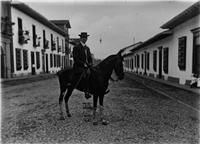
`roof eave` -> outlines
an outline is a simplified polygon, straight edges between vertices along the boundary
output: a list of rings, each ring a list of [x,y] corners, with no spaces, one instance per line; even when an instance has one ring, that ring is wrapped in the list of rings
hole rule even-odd
[[[66,28],[71,28],[71,26],[69,20],[51,20],[49,21],[55,24],[64,24],[68,27]]]
[[[55,31],[64,36],[68,36],[68,34],[63,31],[54,24],[47,19],[43,16],[28,6],[23,3],[11,3],[12,6],[23,12],[31,17],[36,20],[48,27]]]
[[[144,48],[144,47],[154,43],[167,37],[173,34],[173,31],[172,30],[169,30],[162,32],[149,39],[138,46],[133,49],[129,50],[133,52],[139,49]]]
[[[169,21],[162,25],[160,28],[165,29],[172,29],[177,26],[183,23],[196,16],[200,14],[200,9],[199,11],[200,3],[200,2],[197,2],[191,6],[178,15],[173,18]]]

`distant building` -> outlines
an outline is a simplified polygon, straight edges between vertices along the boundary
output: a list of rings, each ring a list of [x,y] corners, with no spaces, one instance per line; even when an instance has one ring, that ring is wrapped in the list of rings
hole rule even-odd
[[[69,20],[51,20],[52,24],[53,23],[60,28],[66,33],[68,34],[65,38],[65,57],[66,55],[64,62],[65,60],[65,64],[64,67],[69,66],[70,65],[70,61],[69,46],[69,33],[68,29],[72,27],[71,26]]]
[[[133,60],[132,55],[134,54],[131,50],[135,48],[141,44],[142,44],[142,42],[138,42],[138,43],[133,44],[122,49],[123,50],[122,54],[125,58],[124,59],[125,70],[131,70],[133,67],[132,68],[133,64]]]

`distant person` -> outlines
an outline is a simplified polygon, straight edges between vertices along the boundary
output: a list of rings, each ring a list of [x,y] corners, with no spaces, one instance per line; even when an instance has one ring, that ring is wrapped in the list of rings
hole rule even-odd
[[[81,76],[83,73],[83,78],[85,82],[86,80],[85,95],[86,99],[90,98],[92,96],[89,93],[89,85],[88,81],[89,75],[89,66],[90,68],[93,64],[93,60],[91,54],[90,49],[86,44],[89,34],[88,36],[87,32],[81,32],[80,37],[80,43],[73,48],[73,56],[74,62],[73,66],[74,72],[75,74],[79,74]]]

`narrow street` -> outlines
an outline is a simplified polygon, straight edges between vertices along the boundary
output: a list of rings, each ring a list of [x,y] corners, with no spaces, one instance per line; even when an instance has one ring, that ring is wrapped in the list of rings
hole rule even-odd
[[[157,144],[161,143],[172,144],[199,144],[199,113],[196,111],[177,101],[164,96],[151,90],[134,80],[143,81],[139,77],[127,75],[122,81],[115,82],[111,82],[109,87],[110,91],[105,97],[104,102],[104,110],[106,118],[109,122],[109,124],[105,126],[100,123],[96,126],[93,126],[91,117],[88,122],[84,121],[83,115],[84,111],[83,106],[84,102],[92,102],[92,99],[86,100],[83,93],[76,90],[73,93],[69,101],[69,107],[73,117],[69,118],[65,115],[65,120],[59,120],[59,107],[58,103],[59,93],[59,85],[57,77],[53,77],[46,79],[19,84],[19,82],[15,85],[10,86],[9,83],[2,85],[2,111],[1,124],[2,128],[1,135],[2,143],[67,143],[71,144],[78,143],[82,144],[83,143],[105,144],[109,143],[116,144],[129,144],[135,143],[150,144],[152,143]],[[196,108],[199,109],[197,100],[199,100],[197,94],[193,94],[174,88],[168,88],[164,85],[159,85],[159,90],[165,91],[166,89],[170,89],[169,95],[177,95],[178,98],[183,97],[183,101]],[[187,100],[190,96],[191,100]]]

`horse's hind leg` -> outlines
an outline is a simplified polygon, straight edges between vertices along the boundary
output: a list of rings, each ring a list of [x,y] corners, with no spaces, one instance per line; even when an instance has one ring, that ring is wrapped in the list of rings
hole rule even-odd
[[[103,105],[104,95],[100,95],[102,96],[99,96],[99,101],[100,107],[99,112],[100,110],[100,118],[103,125],[107,125],[109,123],[105,120],[103,110],[104,110]]]
[[[93,95],[93,125],[98,125],[98,122],[96,116],[97,103],[98,99],[98,95]]]
[[[63,120],[64,120],[63,111],[62,105],[63,101],[63,96],[64,98],[66,88],[61,87],[60,95],[59,100],[60,114],[60,119]]]

